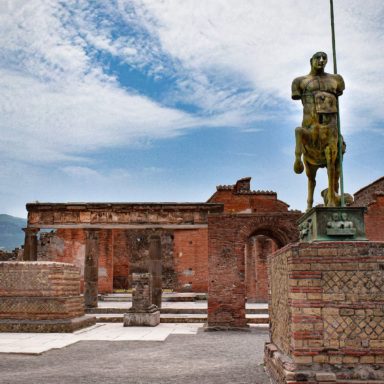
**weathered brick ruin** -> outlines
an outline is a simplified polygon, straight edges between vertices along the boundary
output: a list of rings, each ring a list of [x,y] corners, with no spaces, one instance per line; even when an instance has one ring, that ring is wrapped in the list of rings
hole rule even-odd
[[[242,178],[235,185],[219,186],[207,203],[73,203],[69,204],[37,203],[27,204],[28,216],[28,226],[26,230],[25,259],[33,259],[74,263],[81,269],[82,281],[82,289],[84,289],[84,271],[87,248],[86,232],[90,229],[97,229],[98,237],[98,293],[108,293],[118,289],[128,289],[132,287],[132,273],[146,273],[149,267],[150,237],[156,235],[160,237],[161,251],[162,287],[179,291],[208,292],[208,282],[209,216],[228,215],[243,217],[249,221],[256,220],[257,224],[244,240],[246,244],[246,292],[249,301],[267,301],[267,272],[266,257],[272,251],[297,238],[295,221],[301,213],[297,211],[290,212],[287,204],[277,199],[277,193],[268,191],[252,191],[250,187],[250,178]],[[227,230],[236,233],[239,229],[236,225]],[[284,216],[288,221],[275,220]]]
[[[238,272],[244,276],[243,283],[247,301],[266,302],[268,298],[267,255],[287,244],[298,239],[298,235],[295,222],[302,212],[289,210],[287,204],[278,200],[276,192],[251,190],[250,185],[251,178],[242,178],[233,185],[219,186],[206,203],[70,203],[66,204],[46,203],[27,203],[28,221],[25,237],[24,259],[67,262],[76,264],[81,269],[81,290],[84,291],[84,272],[87,247],[86,233],[88,229],[97,229],[97,287],[99,293],[109,293],[115,290],[132,288],[132,273],[146,273],[149,267],[150,237],[155,235],[160,237],[162,287],[178,291],[207,292],[210,283],[213,297],[214,285],[208,277],[208,268],[215,269],[213,260],[209,268],[208,252],[214,260],[225,246],[217,242],[221,237],[223,242],[237,242],[236,257],[240,257]],[[367,239],[377,241],[384,240],[384,177],[356,192],[354,206],[367,206],[365,217]],[[217,233],[222,226],[223,233]]]
[[[384,242],[328,242],[291,244],[270,256],[270,281],[271,293],[269,307],[271,344],[266,345],[265,356],[265,363],[274,383],[296,383],[300,382],[317,383],[327,382],[342,383],[384,383],[384,371]]]
[[[77,329],[95,324],[95,317],[84,316],[84,301],[80,294],[79,277],[80,277],[78,268],[71,264],[52,262],[31,262],[9,261],[0,263],[0,332],[71,332]]]

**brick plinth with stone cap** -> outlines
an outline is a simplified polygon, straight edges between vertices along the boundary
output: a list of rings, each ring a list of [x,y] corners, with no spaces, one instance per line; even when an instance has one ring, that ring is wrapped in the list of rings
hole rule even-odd
[[[32,261],[34,262],[0,262],[0,332],[70,332],[91,325],[95,324],[95,317],[85,316],[83,299],[80,295],[80,270],[72,264],[51,262]]]
[[[269,257],[270,289],[270,301],[269,305],[271,342],[265,346],[265,366],[274,383],[296,383],[304,381],[308,383],[384,383],[384,242],[350,242],[327,242],[291,244],[277,251]]]

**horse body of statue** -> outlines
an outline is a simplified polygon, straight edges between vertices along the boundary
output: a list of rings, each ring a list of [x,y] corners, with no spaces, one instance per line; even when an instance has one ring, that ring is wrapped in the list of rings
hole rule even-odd
[[[314,191],[316,183],[316,174],[318,169],[326,166],[328,175],[328,187],[326,199],[326,206],[337,206],[339,202],[338,193],[339,186],[340,166],[338,144],[339,139],[337,126],[338,98],[345,88],[343,79],[340,75],[323,72],[327,61],[327,55],[323,52],[316,52],[311,59],[311,71],[308,75],[295,78],[292,84],[292,99],[301,100],[303,105],[303,119],[301,127],[296,128],[295,133],[296,141],[294,171],[301,174],[305,168],[308,179],[308,190],[307,209],[312,208]],[[346,147],[343,142],[343,153]]]

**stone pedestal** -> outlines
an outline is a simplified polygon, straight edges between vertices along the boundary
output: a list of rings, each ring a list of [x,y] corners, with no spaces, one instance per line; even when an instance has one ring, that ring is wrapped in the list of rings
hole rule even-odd
[[[124,326],[157,326],[160,322],[160,312],[157,306],[152,303],[152,276],[148,273],[134,273],[132,276],[132,284],[133,288],[132,293],[132,306],[124,316]]]
[[[361,207],[314,207],[303,215],[298,221],[300,234],[300,240],[309,242],[320,241],[359,241],[366,240],[364,220],[364,213],[367,208]]]
[[[271,255],[269,259],[270,267],[270,328],[271,342],[265,346],[265,366],[274,383],[295,383],[304,381],[310,383],[384,383],[384,242],[344,242],[327,242],[291,244]]]
[[[78,329],[95,324],[96,318],[85,315],[83,299],[80,295],[80,276],[79,269],[71,264],[51,262],[0,262],[0,332],[72,332]]]

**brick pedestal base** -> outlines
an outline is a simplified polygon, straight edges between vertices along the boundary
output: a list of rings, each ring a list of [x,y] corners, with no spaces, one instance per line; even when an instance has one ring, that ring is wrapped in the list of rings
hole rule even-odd
[[[71,264],[50,262],[0,262],[0,332],[70,332],[96,323],[95,317],[85,316],[83,299],[80,295],[80,276],[78,268]]]
[[[294,244],[280,250],[270,256],[270,325],[271,343],[265,346],[265,362],[266,368],[275,383],[295,383],[299,382],[316,383],[328,382],[343,383],[384,383],[384,243],[370,242],[322,242]]]

